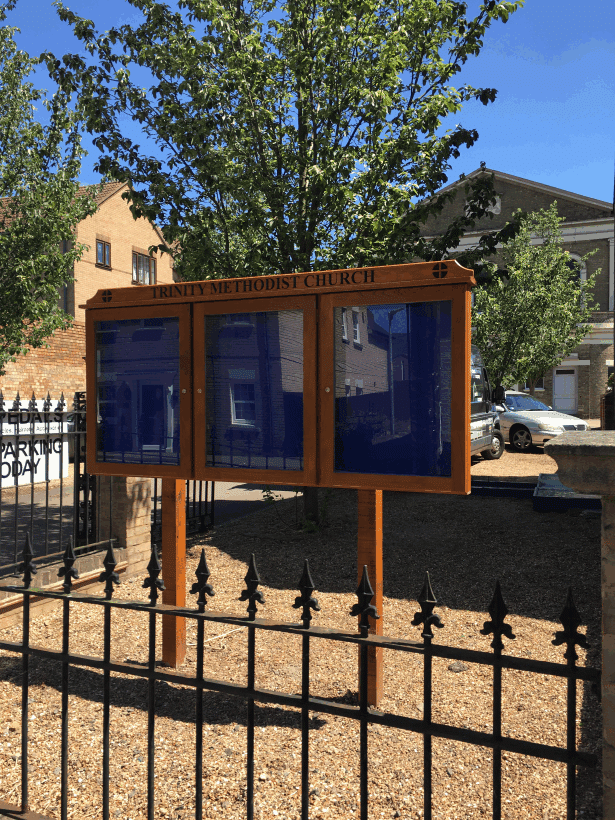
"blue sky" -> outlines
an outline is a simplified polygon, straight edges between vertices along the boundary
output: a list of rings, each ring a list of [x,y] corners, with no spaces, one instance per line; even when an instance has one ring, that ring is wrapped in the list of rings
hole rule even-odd
[[[478,103],[467,104],[447,125],[452,128],[457,122],[478,130],[480,137],[475,146],[453,162],[449,183],[478,167],[481,161],[494,169],[609,202],[613,199],[615,152],[615,3],[603,0],[526,0],[525,7],[514,13],[506,24],[496,23],[485,35],[485,45],[479,56],[470,60],[455,82],[497,88],[497,101],[485,107]],[[20,0],[7,22],[20,28],[19,46],[34,55],[50,49],[57,55],[81,50],[69,27],[59,21],[50,0]],[[135,11],[126,0],[66,0],[66,5],[80,15],[92,19],[99,30],[137,20]],[[93,151],[85,160],[81,181],[92,182],[98,179],[92,168],[96,158]],[[471,0],[470,11],[479,5]]]

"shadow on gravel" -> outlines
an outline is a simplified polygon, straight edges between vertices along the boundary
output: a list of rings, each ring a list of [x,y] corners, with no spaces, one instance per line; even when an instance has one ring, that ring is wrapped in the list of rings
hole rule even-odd
[[[426,570],[430,572],[433,589],[441,606],[486,612],[498,578],[509,610],[520,616],[557,621],[570,585],[583,618],[598,617],[600,606],[600,515],[534,512],[530,500],[386,492],[383,513],[384,596],[416,601]],[[213,546],[246,563],[254,552],[263,584],[276,588],[295,589],[305,558],[309,558],[311,573],[319,592],[355,592],[357,580],[357,491],[337,490],[321,492],[321,510],[325,508],[326,521],[317,532],[307,533],[295,530],[294,500],[280,501],[264,514],[237,521],[214,530],[208,539]]]
[[[430,572],[434,590],[440,606],[486,612],[498,578],[510,612],[524,617],[557,621],[563,607],[568,586],[572,586],[576,604],[587,627],[591,650],[588,665],[599,666],[600,640],[600,517],[534,512],[531,501],[500,498],[445,496],[388,492],[384,497],[384,597],[407,600],[408,624],[412,618],[426,569]],[[216,528],[207,536],[207,542],[245,564],[254,552],[263,585],[294,591],[307,556],[317,592],[353,593],[357,584],[357,502],[356,491],[321,492],[321,510],[325,512],[325,523],[313,534],[294,529],[294,500],[281,501],[261,513]],[[195,691],[157,683],[156,716],[194,723]],[[123,710],[123,719],[130,722],[132,712],[147,713],[147,681],[113,676],[111,704]],[[210,692],[204,700],[205,722],[213,726],[236,724],[242,730],[246,723],[246,706],[231,696]],[[580,748],[600,748],[600,705],[587,685],[583,691]],[[98,671],[72,668],[70,674],[70,692],[102,704],[102,675]],[[300,726],[298,712],[266,705],[257,707],[257,725]],[[578,805],[597,806],[599,781],[595,771],[581,770],[577,779]],[[31,660],[31,683],[60,688],[61,665]],[[19,680],[20,661],[0,667],[0,680]],[[193,538],[189,546],[192,557],[199,553],[202,538]],[[316,717],[311,727],[320,729],[327,719]],[[215,737],[209,736],[210,749],[214,748]],[[209,581],[216,586],[215,572]],[[339,699],[347,702],[348,693]]]
[[[384,496],[383,513],[384,597],[408,600],[408,624],[416,609],[416,599],[428,570],[439,606],[485,613],[493,595],[496,580],[500,580],[504,600],[513,615],[558,622],[570,586],[590,643],[586,665],[600,668],[601,620],[600,514],[534,512],[531,500],[386,492]],[[263,585],[281,589],[295,589],[306,557],[318,592],[354,593],[357,585],[357,496],[355,490],[321,491],[320,509],[326,508],[325,522],[316,533],[305,533],[294,530],[294,506],[281,500],[265,515],[239,521],[210,535],[211,544],[246,563],[254,552]],[[590,685],[584,683],[578,747],[600,753],[601,706]],[[581,767],[577,777],[578,805],[596,806],[601,774]]]
[[[217,481],[216,485],[215,508],[215,523],[219,525],[245,517],[264,509],[267,505],[263,495],[265,485],[249,484],[240,484],[232,485],[229,493],[223,489],[229,485]],[[297,520],[297,516],[301,515],[302,505],[301,499],[292,498],[293,514],[292,519],[293,523]],[[294,492],[295,488],[288,486],[270,487],[274,494],[283,490]]]
[[[195,723],[196,705],[196,692],[194,688],[171,685],[164,681],[157,681],[156,686],[156,719],[167,718],[187,723]],[[148,679],[124,678],[113,674],[110,690],[110,707],[124,710],[123,719],[129,721],[131,713],[140,712],[147,717],[148,705]],[[233,724],[247,726],[247,704],[238,698],[220,692],[208,691],[203,700],[203,720],[205,725],[213,726]],[[103,705],[103,677],[99,671],[74,667],[70,669],[70,694],[91,702]],[[301,729],[301,713],[299,709],[287,709],[272,705],[256,704],[256,725],[270,725]],[[43,685],[61,691],[61,665],[47,662],[38,658],[33,658],[30,663],[30,684],[32,693],[37,686]],[[21,661],[16,659],[10,664],[6,660],[0,667],[0,681],[19,679],[21,672]],[[310,716],[310,730],[319,729],[327,724],[326,717]],[[356,698],[347,694],[342,697],[328,699],[345,703],[356,702]],[[61,717],[59,708],[54,714],[59,722]]]

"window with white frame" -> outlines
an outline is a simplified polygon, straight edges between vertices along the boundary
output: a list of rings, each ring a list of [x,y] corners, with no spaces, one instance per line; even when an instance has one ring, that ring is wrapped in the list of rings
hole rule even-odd
[[[535,389],[540,390],[544,390],[544,377],[540,377],[536,382],[535,387]],[[526,381],[523,388],[524,391],[529,391],[530,387],[529,382]]]
[[[359,345],[361,341],[360,336],[360,326],[359,322],[360,314],[358,309],[353,308],[352,312],[353,330],[353,342]]]
[[[347,312],[346,308],[341,308],[342,328],[342,339],[348,342],[347,319]]]
[[[231,388],[232,421],[236,424],[253,425],[256,421],[255,385],[252,383],[234,383]]]
[[[156,283],[156,260],[152,257],[141,253],[133,252],[132,256],[133,260],[132,279],[133,284],[150,285]]]

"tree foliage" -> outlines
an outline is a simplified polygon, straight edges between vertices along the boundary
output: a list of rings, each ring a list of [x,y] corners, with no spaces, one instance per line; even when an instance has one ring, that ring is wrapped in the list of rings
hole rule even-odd
[[[81,149],[77,118],[69,111],[70,96],[62,90],[48,99],[44,91],[35,89],[28,79],[40,61],[17,49],[14,37],[17,29],[4,24],[13,4],[0,7],[0,61],[0,244],[0,373],[4,372],[6,365],[29,347],[41,347],[54,331],[67,327],[72,319],[58,306],[61,288],[72,280],[73,263],[83,254],[84,247],[73,242],[63,253],[63,242],[71,243],[77,223],[95,210],[94,190],[78,196]],[[45,126],[35,119],[37,102],[46,108],[48,121]]]
[[[485,284],[476,288],[472,320],[474,331],[474,342],[481,350],[485,364],[497,386],[528,382],[532,395],[536,383],[549,369],[556,366],[580,343],[592,326],[588,323],[594,304],[592,290],[599,270],[586,280],[580,280],[581,264],[571,259],[569,253],[563,249],[560,224],[565,219],[558,216],[556,201],[548,209],[522,215],[520,232],[503,246],[502,253],[508,276],[485,276]],[[581,258],[584,263],[595,251]],[[540,244],[532,244],[537,238]]]
[[[466,61],[480,52],[486,30],[496,21],[504,21],[524,2],[485,2],[474,19],[467,16],[466,4],[445,0],[284,0],[181,0],[174,9],[155,0],[128,0],[143,15],[140,25],[124,25],[102,34],[59,2],[59,15],[70,24],[92,59],[67,54],[60,61],[48,54],[49,72],[65,90],[79,89],[85,120],[100,154],[98,170],[112,178],[132,183],[127,196],[135,216],[145,216],[165,227],[166,250],[174,255],[178,272],[185,278],[244,276],[443,258],[495,199],[491,180],[485,176],[466,184],[469,209],[433,242],[421,237],[420,228],[429,217],[439,213],[454,193],[436,194],[447,180],[450,159],[475,143],[478,133],[459,124],[444,133],[441,123],[470,100],[493,103],[496,89],[450,85]],[[498,240],[515,233],[512,225],[501,235],[485,235],[475,256],[492,252]],[[146,143],[139,145],[126,134],[126,115],[140,126]]]

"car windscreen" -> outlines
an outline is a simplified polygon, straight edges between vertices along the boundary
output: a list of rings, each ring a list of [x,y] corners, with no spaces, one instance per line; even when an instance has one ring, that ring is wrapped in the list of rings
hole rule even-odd
[[[547,411],[550,409],[545,404],[529,396],[509,395],[505,395],[505,402],[508,408],[512,411]]]

